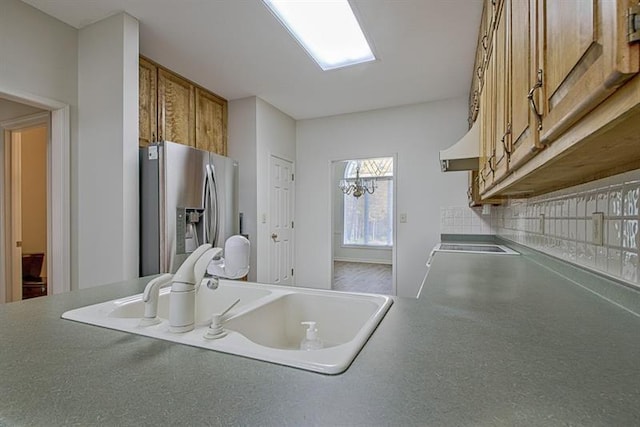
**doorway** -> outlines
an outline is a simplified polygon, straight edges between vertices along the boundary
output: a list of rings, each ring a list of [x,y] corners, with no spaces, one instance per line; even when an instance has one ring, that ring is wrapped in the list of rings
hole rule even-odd
[[[270,155],[269,175],[270,179],[269,208],[270,213],[269,218],[270,223],[269,232],[269,275],[270,283],[281,285],[292,285],[294,272],[294,235],[294,187],[293,183],[294,177],[294,167],[293,162],[276,156]]]
[[[396,184],[395,179],[395,155],[385,157],[365,158],[333,161],[331,170],[332,206],[332,289],[344,291],[396,294],[395,271],[396,248],[395,203]]]
[[[6,187],[10,188],[7,206],[8,246],[12,249],[7,251],[7,262],[11,267],[11,285],[7,294],[7,301],[14,301],[47,295],[47,251],[48,243],[47,220],[47,176],[48,114],[41,116],[43,123],[23,128],[16,128],[5,133],[5,165],[7,172]]]
[[[0,87],[0,303],[22,299],[22,271],[26,270],[33,279],[47,277],[46,295],[64,292],[71,290],[70,255],[71,230],[70,225],[70,119],[69,105],[50,99],[24,92]],[[18,216],[12,214],[12,191],[17,198],[17,190],[12,184],[12,154],[10,147],[15,136],[25,129],[46,127],[46,166],[43,170],[46,176],[46,250],[37,252],[35,257],[25,260],[24,269],[22,262],[22,248],[15,242],[22,242],[22,236],[15,236],[13,223]],[[38,268],[41,259],[42,266]],[[19,252],[14,249],[20,247]],[[41,284],[39,291],[43,290]]]

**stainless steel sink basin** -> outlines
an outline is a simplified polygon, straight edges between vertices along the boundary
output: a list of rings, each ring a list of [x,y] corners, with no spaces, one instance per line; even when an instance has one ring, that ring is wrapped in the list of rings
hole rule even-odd
[[[142,294],[72,310],[63,314],[63,318],[131,333],[304,369],[327,374],[337,374],[345,371],[350,365],[382,319],[393,302],[391,297],[382,295],[349,293],[221,280],[219,288],[213,291],[202,286],[197,294],[195,330],[185,333],[170,333],[167,319],[169,311],[169,288],[161,289],[158,307],[158,316],[163,322],[152,326],[140,326],[140,320],[144,312]],[[222,312],[237,299],[241,301],[225,316],[228,320],[223,324],[227,335],[218,339],[206,339],[205,334],[209,328],[211,315]],[[324,343],[324,348],[310,351],[300,350],[298,346],[306,333],[301,321],[313,321],[317,323],[319,337]]]

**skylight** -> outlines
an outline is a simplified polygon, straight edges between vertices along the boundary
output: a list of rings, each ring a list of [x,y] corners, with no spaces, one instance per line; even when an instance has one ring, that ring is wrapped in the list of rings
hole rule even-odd
[[[302,1],[288,0],[263,0],[275,15],[320,66],[324,71],[376,60],[369,45],[347,0]]]

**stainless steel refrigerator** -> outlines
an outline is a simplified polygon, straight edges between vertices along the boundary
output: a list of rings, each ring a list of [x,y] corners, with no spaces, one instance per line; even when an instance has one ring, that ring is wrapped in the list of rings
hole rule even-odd
[[[223,247],[227,238],[239,232],[238,197],[238,163],[232,159],[172,142],[160,142],[140,149],[140,276],[161,273],[174,273],[193,250],[203,243],[210,243],[214,246]]]

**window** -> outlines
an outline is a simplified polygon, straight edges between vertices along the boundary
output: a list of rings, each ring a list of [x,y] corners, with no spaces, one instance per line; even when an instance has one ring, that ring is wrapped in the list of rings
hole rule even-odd
[[[354,182],[356,178],[356,172],[359,168],[359,177],[366,180],[375,179],[375,189],[373,194],[366,193],[362,196],[357,198],[350,194],[343,195],[344,205],[343,245],[382,247],[389,247],[393,245],[393,158],[379,158],[360,161],[349,161],[345,169],[344,180]]]

